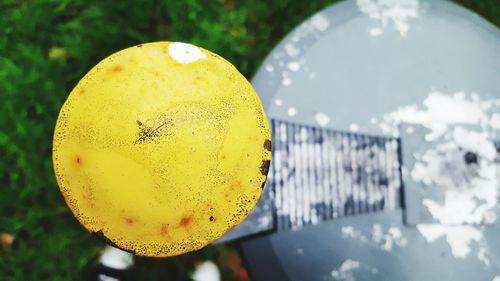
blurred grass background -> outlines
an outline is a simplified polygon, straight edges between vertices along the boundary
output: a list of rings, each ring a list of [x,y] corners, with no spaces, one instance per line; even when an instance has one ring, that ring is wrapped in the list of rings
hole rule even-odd
[[[278,1],[249,0],[183,1],[155,0],[151,1],[77,0],[0,0],[0,280],[81,280],[85,278],[104,244],[81,227],[71,215],[59,193],[52,171],[51,150],[53,128],[60,107],[79,79],[97,62],[114,52],[139,43],[162,40],[190,42],[218,53],[234,64],[249,79],[266,55],[292,28],[317,11],[336,1],[327,0],[311,1],[282,0]],[[219,263],[224,275],[224,280],[246,280],[246,273],[240,266],[231,247],[208,247],[202,251],[175,258],[161,259],[138,258],[132,274],[134,280],[178,280],[191,271],[196,260],[211,259]],[[460,4],[478,13],[500,27],[500,0],[455,0]]]

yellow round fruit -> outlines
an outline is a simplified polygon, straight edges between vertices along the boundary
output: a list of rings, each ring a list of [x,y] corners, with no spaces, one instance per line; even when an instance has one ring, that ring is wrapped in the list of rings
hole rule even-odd
[[[76,86],[62,107],[55,128],[53,147],[53,163],[58,184],[69,208],[84,227],[100,236],[116,247],[144,256],[173,256],[202,248],[244,220],[258,200],[266,179],[271,155],[270,133],[265,113],[257,95],[249,83],[228,61],[206,50],[185,43],[156,42],[135,46],[113,54],[96,65]]]

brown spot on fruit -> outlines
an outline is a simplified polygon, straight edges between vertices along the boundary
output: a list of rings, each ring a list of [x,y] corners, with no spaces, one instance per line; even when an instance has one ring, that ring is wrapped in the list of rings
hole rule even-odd
[[[169,231],[168,226],[169,225],[162,225],[162,226],[160,230],[160,234],[163,236],[167,236]]]
[[[262,174],[266,176],[268,173],[269,172],[270,160],[264,160],[261,165],[260,170]]]
[[[118,65],[116,66],[111,70],[116,73],[118,72],[121,72],[124,68],[122,66]]]
[[[130,225],[135,223],[137,221],[134,219],[129,217],[125,217],[124,219],[126,223]]]
[[[230,187],[231,190],[235,190],[236,189],[241,188],[242,184],[240,180],[236,180],[231,182],[229,187]]]
[[[142,44],[138,44],[137,47],[139,47],[139,48],[143,46]]]
[[[82,88],[79,92],[80,96],[81,95],[85,94],[85,90],[83,89]]]
[[[81,158],[79,157],[81,156],[76,156],[75,162],[78,164],[81,164],[82,162]]]
[[[209,219],[212,223],[215,219],[213,216],[210,216]]]
[[[136,120],[137,125],[142,126],[142,122],[138,120]]]
[[[271,151],[271,141],[268,139],[266,139],[264,143],[264,149],[269,150],[267,151]]]
[[[187,217],[182,217],[179,224],[181,225],[179,226],[186,227],[191,223],[192,217],[186,216]]]

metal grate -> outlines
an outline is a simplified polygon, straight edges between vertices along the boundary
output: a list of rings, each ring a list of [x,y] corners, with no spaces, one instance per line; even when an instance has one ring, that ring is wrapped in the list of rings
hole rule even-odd
[[[399,208],[403,202],[400,195],[401,187],[399,140],[394,138],[378,137],[352,133],[329,130],[277,120],[272,120],[273,148],[273,158],[269,178],[270,183],[273,193],[276,223],[277,229],[295,229],[308,224],[313,224],[343,216]]]

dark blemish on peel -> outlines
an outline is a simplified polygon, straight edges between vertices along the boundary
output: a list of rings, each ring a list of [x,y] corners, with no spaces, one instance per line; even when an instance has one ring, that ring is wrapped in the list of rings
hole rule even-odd
[[[124,219],[126,223],[130,225],[130,224],[134,224],[136,220],[133,219],[128,217],[125,217]]]
[[[188,226],[191,222],[192,218],[190,217],[182,217],[179,224],[181,224],[179,225],[185,227]]]
[[[213,216],[210,216],[209,219],[212,223],[215,219]]]
[[[80,95],[83,95],[85,92],[84,88],[83,90],[82,88],[79,92]]]
[[[118,65],[116,66],[111,70],[114,72],[121,72],[124,68],[122,66]]]
[[[107,237],[105,235],[103,232],[102,228],[101,230],[97,231],[98,232],[93,232],[93,234],[100,238],[103,241],[112,246],[122,250],[130,253],[135,254],[135,251],[122,248],[112,241]]]
[[[268,173],[269,172],[270,160],[264,160],[261,165],[260,170],[262,174],[266,176]]]
[[[271,151],[271,141],[268,139],[266,139],[264,143],[264,149],[269,150],[267,151]]]
[[[79,164],[81,163],[81,159],[78,155],[76,158],[76,163]]]
[[[140,44],[136,46],[139,47],[139,48],[143,46],[144,45]]]
[[[138,120],[136,120],[137,125],[142,126],[142,122],[141,122]]]
[[[141,126],[138,139],[135,142],[135,144],[139,144],[151,139],[155,137],[159,137],[160,135],[160,130],[164,127],[172,124],[171,120],[167,120],[155,128],[156,127],[145,126]]]

